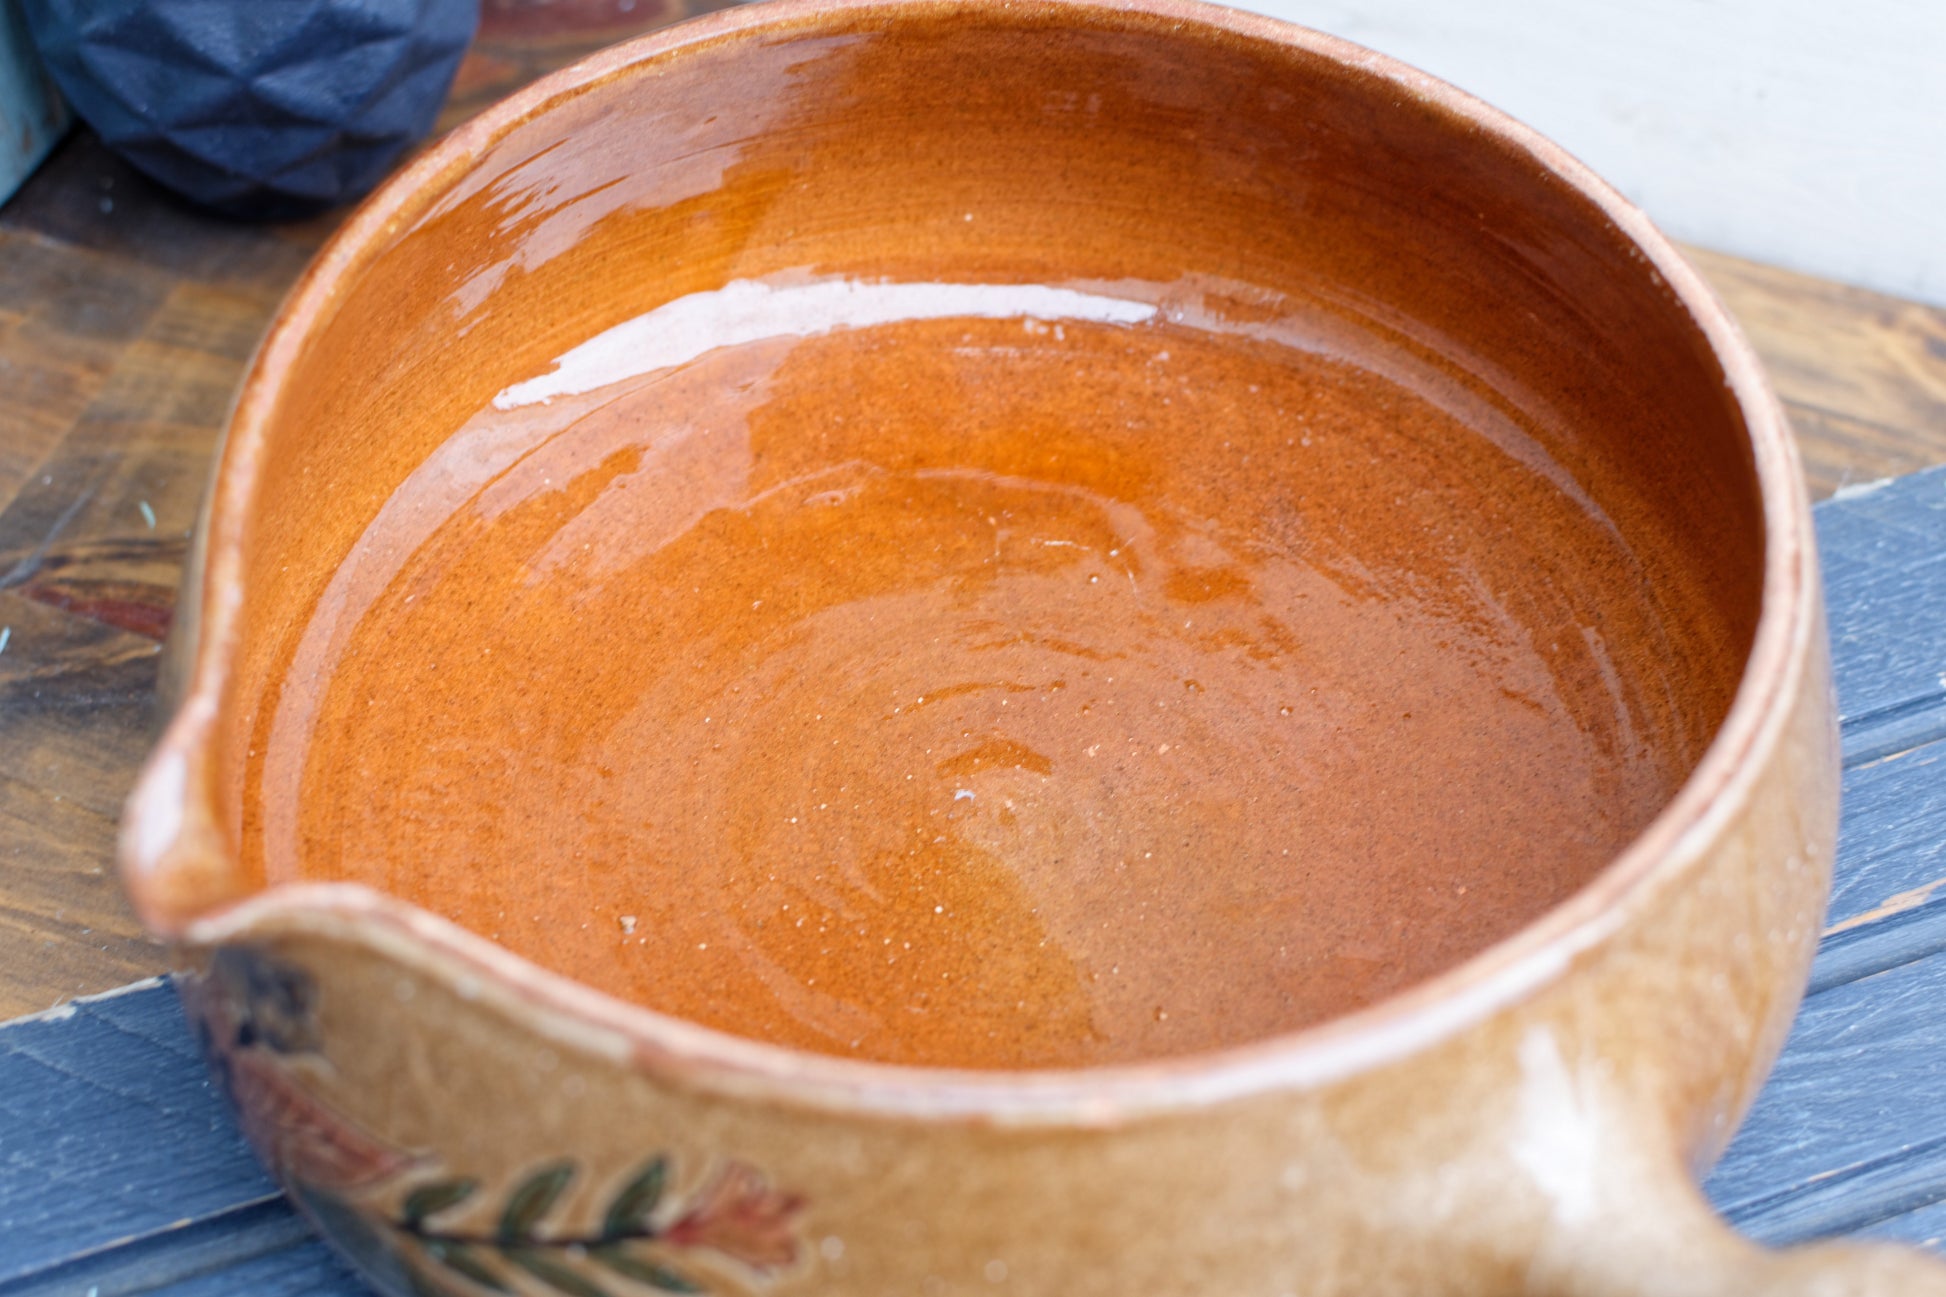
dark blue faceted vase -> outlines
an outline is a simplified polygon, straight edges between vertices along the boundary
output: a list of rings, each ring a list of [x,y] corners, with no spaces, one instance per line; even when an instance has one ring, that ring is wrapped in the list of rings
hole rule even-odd
[[[29,26],[54,79],[76,112],[122,157],[164,185],[199,204],[236,217],[275,218],[308,214],[359,196],[376,184],[403,151],[430,130],[478,22],[479,0],[24,0]]]

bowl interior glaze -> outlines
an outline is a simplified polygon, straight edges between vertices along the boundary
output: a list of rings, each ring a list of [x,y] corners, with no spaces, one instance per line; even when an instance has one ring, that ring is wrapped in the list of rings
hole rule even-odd
[[[413,199],[314,318],[247,465],[216,497],[245,538],[241,610],[215,738],[215,790],[246,887],[310,878],[365,881],[619,997],[741,1035],[844,1057],[979,1068],[1068,1067],[1188,1054],[1301,1029],[1439,973],[1525,926],[1593,879],[1675,794],[1728,712],[1756,630],[1765,564],[1763,514],[1747,429],[1704,332],[1626,232],[1540,158],[1387,76],[1294,43],[1175,23],[1158,11],[856,5],[800,14],[795,26],[650,45],[477,144]]]

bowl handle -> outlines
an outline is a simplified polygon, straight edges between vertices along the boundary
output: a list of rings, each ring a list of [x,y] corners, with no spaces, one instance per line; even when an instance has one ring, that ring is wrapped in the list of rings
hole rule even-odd
[[[1821,1242],[1772,1250],[1740,1234],[1713,1208],[1698,1186],[1685,1123],[1671,1121],[1678,1110],[1652,1078],[1622,1084],[1622,1071],[1589,1057],[1571,1066],[1550,1031],[1531,1031],[1521,1050],[1523,1081],[1506,1126],[1492,1126],[1484,1163],[1492,1179],[1474,1183],[1457,1215],[1421,1211],[1433,1235],[1460,1236],[1476,1255],[1482,1246],[1521,1277],[1520,1297],[1946,1297],[1946,1262],[1906,1246],[1862,1240]],[[1522,1224],[1510,1232],[1487,1204],[1511,1209]],[[1494,1293],[1506,1292],[1506,1268]]]
[[[1757,1245],[1725,1225],[1691,1189],[1694,1207],[1695,1219],[1687,1237],[1650,1251],[1636,1250],[1621,1240],[1634,1231],[1590,1247],[1577,1262],[1568,1264],[1532,1288],[1535,1297],[1739,1297],[1946,1297],[1946,1263],[1917,1250],[1895,1244],[1859,1241],[1811,1244],[1775,1250]],[[1650,1209],[1650,1215],[1668,1211],[1667,1206]]]
[[[1529,1273],[1528,1297],[1946,1297],[1946,1262],[1908,1246],[1863,1240],[1814,1243],[1778,1249],[1765,1248],[1740,1234],[1717,1214],[1679,1161],[1656,1158],[1653,1170],[1637,1161],[1634,1171],[1605,1175],[1592,1210],[1569,1222],[1558,1214]]]

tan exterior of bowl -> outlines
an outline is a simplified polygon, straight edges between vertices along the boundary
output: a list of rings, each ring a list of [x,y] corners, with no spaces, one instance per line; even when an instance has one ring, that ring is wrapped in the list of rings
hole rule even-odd
[[[796,1055],[658,1017],[552,975],[415,907],[352,885],[302,884],[245,896],[215,807],[210,744],[240,605],[240,533],[226,524],[264,468],[261,430],[308,335],[404,210],[451,183],[495,136],[681,42],[845,21],[874,6],[780,0],[619,48],[536,86],[447,140],[366,206],[300,283],[247,382],[220,467],[206,558],[184,593],[183,703],[132,798],[121,853],[130,891],[151,927],[180,944],[185,997],[255,1146],[319,1225],[386,1292],[701,1292],[915,1296],[984,1293],[1099,1295],[1946,1293],[1937,1270],[1896,1250],[1761,1254],[1712,1218],[1690,1179],[1720,1152],[1783,1041],[1816,944],[1837,825],[1834,714],[1807,504],[1781,414],[1722,308],[1642,217],[1556,149],[1453,90],[1346,45],[1266,21],[1170,0],[1140,0],[1114,10],[1286,42],[1375,70],[1522,149],[1599,206],[1639,247],[1711,342],[1749,429],[1766,513],[1765,603],[1747,673],[1720,735],[1673,804],[1595,883],[1512,939],[1384,1004],[1294,1036],[1205,1057],[1090,1072],[996,1075],[919,1072]],[[1044,8],[1085,17],[1093,3]]]

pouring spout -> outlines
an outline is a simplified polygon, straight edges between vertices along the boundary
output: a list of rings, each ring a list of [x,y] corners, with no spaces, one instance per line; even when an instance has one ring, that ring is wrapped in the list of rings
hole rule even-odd
[[[119,834],[118,857],[122,879],[139,918],[153,934],[167,940],[179,939],[189,924],[250,891],[243,881],[228,840],[217,822],[210,780],[207,741],[215,719],[214,705],[193,695],[177,714],[142,770],[127,803]]]

